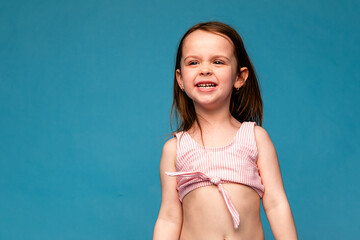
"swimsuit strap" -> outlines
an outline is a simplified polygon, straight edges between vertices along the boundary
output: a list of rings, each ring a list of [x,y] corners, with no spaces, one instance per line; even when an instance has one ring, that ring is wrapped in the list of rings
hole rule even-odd
[[[217,186],[225,201],[227,207],[231,215],[233,220],[234,228],[237,229],[240,223],[240,219],[239,214],[230,198],[230,197],[226,190],[224,189],[220,178],[212,177],[210,177],[203,173],[199,171],[194,171],[192,172],[164,172],[169,176],[174,176],[195,177],[208,181]]]

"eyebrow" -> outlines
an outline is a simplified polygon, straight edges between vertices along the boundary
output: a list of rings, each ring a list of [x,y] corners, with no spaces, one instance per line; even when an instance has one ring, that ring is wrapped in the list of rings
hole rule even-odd
[[[218,54],[220,55],[215,55],[211,58],[224,58],[229,61],[231,60],[227,57],[223,55]],[[200,58],[196,55],[190,55],[185,58],[184,57],[184,61],[189,58]]]

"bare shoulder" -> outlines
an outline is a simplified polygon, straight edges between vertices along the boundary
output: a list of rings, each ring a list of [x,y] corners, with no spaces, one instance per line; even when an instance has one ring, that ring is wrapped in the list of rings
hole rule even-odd
[[[268,133],[263,127],[259,126],[255,126],[255,130],[254,131],[256,143],[258,150],[259,157],[258,161],[258,165],[265,161],[269,162],[270,160],[268,159],[272,159],[272,161],[277,161],[277,156],[275,148],[273,143]]]
[[[254,135],[255,133],[255,139],[258,146],[258,148],[262,148],[267,145],[273,145],[272,141],[268,133],[263,127],[259,126],[255,126]]]
[[[175,152],[176,154],[177,142],[177,141],[175,137],[172,138],[166,141],[164,145],[163,146],[163,153],[166,152],[164,153],[168,153],[170,154]]]
[[[167,158],[171,158],[176,156],[177,145],[177,141],[175,137],[171,138],[172,139],[167,140],[163,146],[162,152],[162,156],[163,158],[165,154],[166,159]]]
[[[172,139],[167,140],[163,146],[161,160],[160,164],[162,168],[166,170],[173,169],[175,166],[176,155],[177,147],[177,141],[175,137],[171,138]]]

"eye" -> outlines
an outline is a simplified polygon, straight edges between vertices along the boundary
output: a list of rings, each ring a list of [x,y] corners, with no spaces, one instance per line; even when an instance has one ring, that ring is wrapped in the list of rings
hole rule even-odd
[[[199,63],[196,61],[191,61],[187,64],[190,65],[195,65]]]
[[[223,64],[223,61],[217,60],[216,61],[215,59],[214,64]]]

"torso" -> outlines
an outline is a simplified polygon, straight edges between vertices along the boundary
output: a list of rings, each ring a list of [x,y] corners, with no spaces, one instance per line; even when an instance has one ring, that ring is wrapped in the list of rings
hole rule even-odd
[[[223,186],[229,195],[234,205],[240,216],[240,223],[238,229],[234,229],[232,218],[221,194],[217,186],[211,185],[197,188],[188,193],[182,200],[183,216],[183,223],[181,233],[180,240],[253,240],[264,240],[264,235],[260,215],[260,196],[252,187],[238,183],[223,183]],[[211,142],[210,145],[219,146],[225,145],[234,135],[228,134],[227,141],[223,142],[215,142],[219,139],[224,139],[224,136],[204,139],[207,143]],[[202,142],[199,135],[195,136],[191,134],[191,136],[198,143]],[[239,129],[239,125],[233,129]],[[215,139],[215,141],[208,141],[211,139]]]

